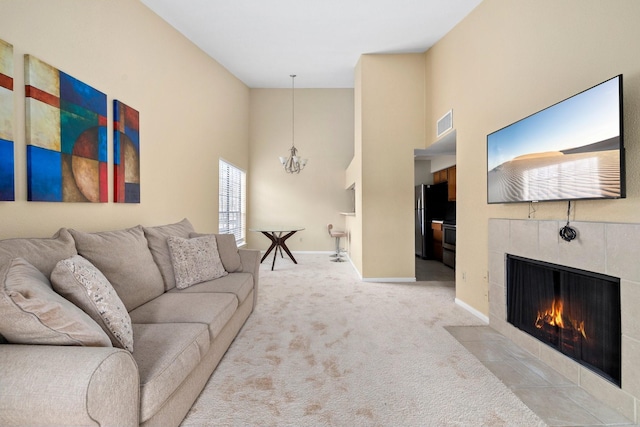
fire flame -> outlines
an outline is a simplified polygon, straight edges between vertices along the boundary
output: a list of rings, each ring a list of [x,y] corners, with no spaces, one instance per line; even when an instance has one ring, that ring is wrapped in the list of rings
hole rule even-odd
[[[572,328],[574,331],[579,332],[586,340],[587,337],[584,325],[584,321],[578,321],[563,315],[563,302],[560,300],[554,300],[552,303],[551,308],[543,312],[538,312],[537,318],[535,324],[536,328],[541,329],[545,323],[551,326],[556,326],[563,329]],[[565,320],[569,324],[565,327]]]

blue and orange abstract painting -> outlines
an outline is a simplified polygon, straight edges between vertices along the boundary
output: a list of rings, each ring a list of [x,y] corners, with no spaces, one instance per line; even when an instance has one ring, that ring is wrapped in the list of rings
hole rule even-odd
[[[13,135],[13,113],[14,109],[13,102],[13,46],[5,41],[0,40],[0,201],[15,201],[15,195],[14,150]]]
[[[107,98],[105,94],[61,71],[30,55],[25,55],[26,136],[27,148],[27,197],[29,201],[73,202],[108,202],[107,162]]]
[[[140,146],[139,113],[138,111],[115,99],[114,101],[114,201],[120,203],[140,203]]]

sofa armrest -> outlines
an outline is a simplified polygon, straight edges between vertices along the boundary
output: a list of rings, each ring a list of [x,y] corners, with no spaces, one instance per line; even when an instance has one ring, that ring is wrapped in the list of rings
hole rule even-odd
[[[6,426],[29,425],[66,426],[77,425],[124,426],[139,426],[139,375],[137,366],[131,354],[125,350],[109,347],[87,347],[1,344],[0,349],[0,425]]]
[[[250,273],[253,275],[254,287],[254,296],[253,307],[255,308],[257,303],[259,278],[260,256],[261,254],[259,250],[253,249],[239,249],[238,252],[240,256],[241,260],[242,268],[242,272]]]

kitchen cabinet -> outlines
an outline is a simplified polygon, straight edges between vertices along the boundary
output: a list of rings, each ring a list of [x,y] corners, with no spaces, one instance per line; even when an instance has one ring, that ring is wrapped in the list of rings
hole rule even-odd
[[[456,166],[451,166],[453,167],[448,168],[447,172],[448,176],[448,200],[451,201],[455,201],[456,199]]]
[[[431,226],[433,235],[433,243],[434,259],[441,261],[443,260],[443,249],[442,245],[443,237],[443,233],[442,229],[443,225],[441,222],[432,222]]]
[[[448,180],[447,171],[447,169],[443,169],[434,173],[434,184],[436,184],[449,181]]]
[[[456,201],[456,167],[455,165],[448,168],[437,171],[433,173],[433,180],[435,184],[446,182],[448,183],[448,201]]]

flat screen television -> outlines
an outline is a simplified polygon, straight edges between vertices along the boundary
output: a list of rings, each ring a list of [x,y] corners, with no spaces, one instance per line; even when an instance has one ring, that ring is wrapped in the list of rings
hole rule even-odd
[[[622,75],[618,75],[595,86],[492,133],[487,136],[487,203],[533,202],[590,199],[613,199],[625,197],[625,171],[623,134],[622,87]]]

